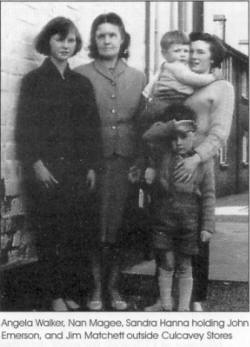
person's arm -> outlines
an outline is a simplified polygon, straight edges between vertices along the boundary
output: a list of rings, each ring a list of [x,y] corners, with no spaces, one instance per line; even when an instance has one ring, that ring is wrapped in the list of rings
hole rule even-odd
[[[215,90],[214,88],[214,97],[213,102],[210,113],[208,116],[211,120],[210,124],[210,128],[208,134],[204,140],[200,145],[195,148],[196,153],[198,154],[202,162],[204,162],[210,158],[217,154],[218,151],[226,142],[230,133],[234,108],[234,102],[235,98],[233,86],[229,82],[223,81],[223,84],[218,82],[216,86],[214,83]]]
[[[169,63],[164,63],[164,64],[170,71],[179,82],[183,84],[198,88],[201,87],[205,86],[215,81],[216,77],[211,73],[207,74],[199,74],[191,71],[189,67],[179,62]]]
[[[194,172],[197,168],[201,160],[200,156],[196,153],[195,154],[191,156],[186,158],[179,161],[175,167],[174,172],[174,178],[177,182],[181,182],[186,183],[190,180]]]
[[[56,180],[56,179],[53,175],[44,164],[42,161],[43,160],[38,160],[32,165],[35,175],[36,179],[47,189],[52,188],[56,185],[60,183],[60,182]]]
[[[143,135],[143,139],[148,142],[152,142],[162,140],[167,138],[175,129],[175,124],[174,120],[170,120],[172,121],[165,122],[159,121],[154,123],[145,131]]]
[[[205,170],[204,175],[202,181],[200,185],[202,203],[201,220],[201,241],[205,242],[209,240],[214,232],[215,224],[215,185],[214,168],[214,164],[212,159],[203,165]]]
[[[44,105],[40,100],[43,93],[38,75],[32,73],[27,75],[26,75],[22,81],[21,86],[17,111],[17,118],[15,134],[15,139],[17,151],[17,159],[21,161],[25,166],[33,169],[36,179],[47,189],[52,187],[59,183],[53,175],[48,169],[45,164],[41,159],[41,149],[42,145],[41,130],[41,124],[42,114],[45,112]]]
[[[144,111],[146,103],[146,98],[142,95],[139,100],[138,105],[134,114],[134,127],[136,134],[135,155],[135,159],[132,166],[130,167],[128,176],[129,180],[133,183],[139,181],[142,172],[145,168],[146,163],[147,159],[147,151],[145,143],[142,139],[142,135],[146,126],[147,122],[144,118]],[[138,77],[138,82],[141,86],[141,91],[144,88],[146,80],[144,74],[140,74]]]
[[[200,162],[204,162],[216,155],[218,151],[226,142],[230,132],[234,107],[234,99],[235,99],[233,86],[228,81],[221,81],[213,85],[213,99],[211,107],[211,112],[207,116],[211,119],[210,128],[207,135],[200,145],[195,148],[195,153],[192,157],[186,158],[181,162],[178,165],[175,169],[175,174],[174,176],[177,181],[184,182],[188,182],[191,178],[193,173]]]
[[[150,97],[152,93],[153,87],[156,81],[158,80],[160,72],[160,68],[153,76],[151,80],[149,82],[145,87],[142,93],[142,94],[145,98],[149,98]]]
[[[89,80],[84,78],[82,81],[82,98],[86,101],[85,106],[83,113],[79,115],[78,135],[76,140],[79,154],[80,160],[84,161],[82,165],[86,165],[85,160],[86,160],[88,169],[87,178],[88,183],[92,189],[95,184],[95,172],[99,169],[101,165],[102,151],[101,130],[100,119],[96,103],[94,92],[92,85]]]
[[[17,159],[29,166],[40,160],[41,130],[40,122],[41,118],[41,114],[43,111],[43,105],[39,101],[39,92],[37,84],[38,82],[37,76],[33,74],[27,74],[23,79],[21,85],[18,103],[17,112],[17,116],[15,134],[15,139],[17,151]]]

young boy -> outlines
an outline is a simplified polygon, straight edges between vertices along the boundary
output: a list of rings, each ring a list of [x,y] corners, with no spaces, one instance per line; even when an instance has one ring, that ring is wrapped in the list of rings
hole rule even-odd
[[[206,74],[199,74],[191,71],[188,65],[189,61],[189,38],[184,32],[178,31],[171,31],[164,34],[160,42],[162,54],[165,60],[162,64],[159,70],[148,85],[144,89],[143,94],[146,99],[146,108],[144,111],[143,116],[150,120],[155,119],[162,114],[164,108],[173,102],[182,102],[193,93],[195,88],[200,88],[213,82],[217,79],[221,79],[220,71],[216,70],[212,73]]]
[[[153,244],[155,249],[160,297],[154,305],[144,309],[148,311],[172,311],[172,299],[171,294],[174,273],[177,278],[178,288],[178,311],[189,311],[193,280],[191,259],[193,255],[199,253],[199,242],[208,242],[214,230],[215,187],[214,180],[213,160],[200,164],[189,182],[183,183],[174,181],[174,168],[179,159],[193,155],[193,145],[195,137],[196,123],[196,116],[193,110],[182,104],[173,104],[166,108],[161,121],[153,124],[142,137],[148,142],[157,142],[161,144],[159,158],[156,170],[156,177],[159,189],[153,198],[152,216]],[[165,122],[165,118],[173,120]]]

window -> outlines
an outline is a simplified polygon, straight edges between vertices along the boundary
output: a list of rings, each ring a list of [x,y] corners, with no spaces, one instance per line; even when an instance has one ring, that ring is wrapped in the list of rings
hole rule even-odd
[[[227,167],[228,165],[228,148],[227,144],[223,146],[219,151],[219,162],[221,167]]]
[[[247,71],[243,71],[241,75],[241,96],[245,98],[246,99],[248,99],[249,87],[248,76]]]
[[[223,74],[225,79],[231,82],[233,81],[233,74],[232,61],[232,57],[228,57],[230,58],[225,59],[222,64],[222,68]]]

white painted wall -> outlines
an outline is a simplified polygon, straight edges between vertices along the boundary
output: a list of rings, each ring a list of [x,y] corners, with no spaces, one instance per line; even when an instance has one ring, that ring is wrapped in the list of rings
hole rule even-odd
[[[217,34],[216,33],[215,25],[213,21],[213,15],[225,15],[226,19],[226,43],[248,55],[248,47],[239,45],[239,40],[248,40],[248,2],[244,1],[235,1],[233,2],[204,2],[204,31]]]

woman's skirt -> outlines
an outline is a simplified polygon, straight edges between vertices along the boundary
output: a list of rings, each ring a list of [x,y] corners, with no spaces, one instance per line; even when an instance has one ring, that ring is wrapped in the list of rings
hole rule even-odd
[[[100,189],[101,198],[100,217],[100,241],[113,244],[118,243],[121,239],[123,217],[130,184],[128,180],[128,174],[131,163],[131,158],[126,158],[115,154],[109,158],[105,158],[103,166],[103,172],[101,176]]]

